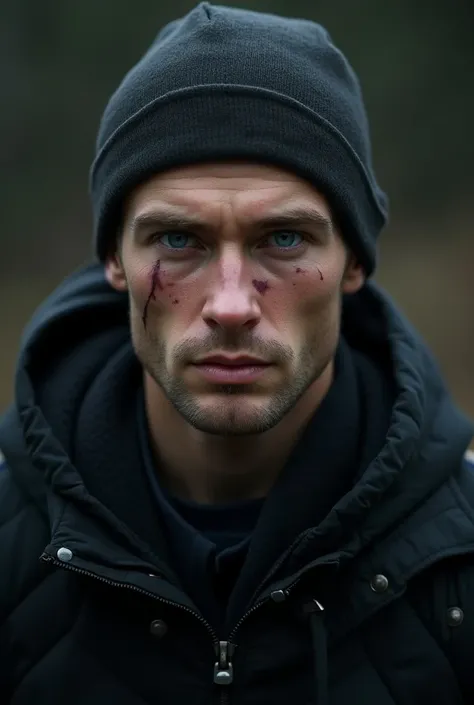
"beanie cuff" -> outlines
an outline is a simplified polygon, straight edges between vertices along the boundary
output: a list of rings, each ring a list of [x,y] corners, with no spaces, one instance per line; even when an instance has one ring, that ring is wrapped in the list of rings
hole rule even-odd
[[[91,169],[90,188],[93,205],[96,251],[100,260],[104,261],[117,235],[123,201],[136,186],[157,173],[176,166],[230,159],[245,159],[265,162],[291,170],[312,183],[328,200],[344,239],[369,276],[375,268],[375,240],[387,218],[384,196],[373,181],[356,153],[341,133],[317,113],[293,98],[268,89],[235,85],[216,84],[198,86],[177,90],[153,100],[119,126],[101,147]]]

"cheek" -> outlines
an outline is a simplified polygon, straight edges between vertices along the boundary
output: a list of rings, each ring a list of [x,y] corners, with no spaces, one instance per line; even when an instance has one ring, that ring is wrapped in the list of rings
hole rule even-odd
[[[150,308],[159,309],[171,305],[179,300],[179,296],[174,281],[170,280],[168,274],[159,259],[155,263],[132,273],[129,279],[129,287],[130,293],[137,307],[142,307],[148,304]]]
[[[310,340],[318,348],[325,345],[324,341],[332,342],[338,334],[340,315],[340,281],[338,275],[327,268],[320,266],[322,277],[317,269],[312,269],[302,266],[296,269],[287,281],[279,286],[274,284],[272,295],[272,305],[274,325],[283,334],[303,346],[308,345]]]
[[[296,267],[291,279],[291,299],[293,307],[302,313],[320,311],[331,307],[331,302],[338,300],[340,293],[340,282],[334,271],[327,267],[313,265],[311,268],[300,267]]]
[[[150,326],[150,333],[159,321],[160,329],[167,326],[167,322],[172,321],[169,332],[170,337],[181,327],[179,321],[183,321],[181,326],[186,328],[193,313],[196,300],[196,286],[191,283],[182,282],[163,266],[162,261],[158,260],[153,264],[137,270],[129,276],[129,290],[135,322],[135,326],[141,318],[140,328],[147,330]],[[162,335],[167,335],[166,331],[162,331]]]

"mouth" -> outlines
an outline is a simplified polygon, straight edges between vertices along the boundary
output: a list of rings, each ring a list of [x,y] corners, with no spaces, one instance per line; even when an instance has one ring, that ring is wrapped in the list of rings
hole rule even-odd
[[[203,359],[193,365],[198,372],[202,376],[208,381],[215,384],[249,384],[259,379],[272,364],[262,361],[261,359],[248,356],[233,356],[215,355]]]

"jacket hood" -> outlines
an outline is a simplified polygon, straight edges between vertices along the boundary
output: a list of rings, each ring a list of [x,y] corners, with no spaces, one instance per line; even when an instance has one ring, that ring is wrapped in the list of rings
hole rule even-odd
[[[135,551],[140,543],[86,487],[73,462],[69,430],[88,385],[109,357],[129,341],[128,296],[115,292],[106,281],[102,265],[94,264],[80,270],[65,280],[37,310],[24,333],[17,367],[14,403],[0,423],[0,445],[16,481],[43,512],[49,513],[52,495],[75,505],[76,509],[109,524]],[[462,457],[473,435],[473,426],[452,401],[431,354],[418,335],[385,293],[370,281],[360,292],[345,299],[343,310],[342,330],[349,343],[384,361],[394,376],[396,391],[389,428],[383,448],[368,466],[351,491],[346,494],[315,530],[324,539],[321,548],[328,552],[343,547],[352,555],[401,522],[458,471]],[[55,378],[59,366],[66,367],[78,346],[93,351],[75,383],[73,401],[55,413],[53,425],[48,405],[50,380]],[[139,545],[140,552],[148,555],[146,545]]]

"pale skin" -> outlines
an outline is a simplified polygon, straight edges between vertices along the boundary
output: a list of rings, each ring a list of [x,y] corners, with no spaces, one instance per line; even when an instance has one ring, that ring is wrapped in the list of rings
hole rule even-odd
[[[334,222],[327,200],[311,184],[284,169],[260,164],[232,162],[181,167],[161,173],[135,189],[126,203],[119,246],[106,260],[106,277],[115,290],[129,292],[132,342],[144,370],[146,409],[160,480],[176,495],[204,503],[220,503],[267,496],[303,430],[328,391],[333,380],[333,361],[339,338],[342,293],[356,293],[364,283],[364,270],[348,251]],[[252,355],[269,364],[260,377],[250,384],[223,385],[204,379],[195,363],[207,355]]]

